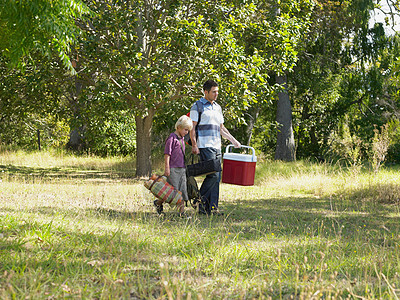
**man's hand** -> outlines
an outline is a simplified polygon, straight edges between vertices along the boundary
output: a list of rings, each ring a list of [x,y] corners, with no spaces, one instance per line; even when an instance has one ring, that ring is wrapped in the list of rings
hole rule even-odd
[[[234,141],[231,141],[234,146],[234,148],[240,148],[241,147],[241,143],[239,142],[235,139],[232,140]]]
[[[200,152],[197,146],[198,145],[193,145],[192,148],[192,153],[195,154],[199,154]]]
[[[164,174],[166,177],[170,176],[170,169],[168,168],[166,168]]]
[[[227,139],[233,144],[235,148],[240,148],[241,146],[241,145],[230,133],[222,123],[220,126],[220,130],[221,136]]]

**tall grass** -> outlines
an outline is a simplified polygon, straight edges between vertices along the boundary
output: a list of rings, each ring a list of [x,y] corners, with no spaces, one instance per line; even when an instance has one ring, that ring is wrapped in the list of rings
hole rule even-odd
[[[256,185],[249,187],[221,184],[221,202],[225,215],[205,217],[196,214],[192,208],[186,208],[192,219],[181,219],[173,208],[167,209],[165,218],[158,217],[152,204],[152,198],[140,180],[134,179],[130,160],[122,158],[77,157],[52,153],[3,152],[0,157],[0,299],[55,299],[60,298],[115,299],[306,299],[377,298],[396,299],[399,295],[400,274],[399,175],[396,169],[383,169],[377,174],[364,171],[357,173],[335,166],[305,162],[286,163],[269,161],[257,163]]]

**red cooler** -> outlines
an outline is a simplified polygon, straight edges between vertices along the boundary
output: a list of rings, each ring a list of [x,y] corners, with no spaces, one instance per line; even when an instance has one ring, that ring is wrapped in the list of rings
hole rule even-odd
[[[239,185],[247,186],[254,185],[254,181],[256,164],[257,159],[255,155],[255,150],[251,147],[242,145],[241,148],[247,148],[252,150],[252,154],[247,154],[233,153],[228,151],[235,146],[229,144],[226,148],[226,151],[223,156],[223,161],[222,182],[225,183]]]

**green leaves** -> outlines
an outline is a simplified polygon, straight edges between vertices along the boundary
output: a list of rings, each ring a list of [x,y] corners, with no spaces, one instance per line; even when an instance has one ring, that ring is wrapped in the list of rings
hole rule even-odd
[[[42,0],[22,0],[18,1],[8,0],[4,0],[0,12],[0,30],[0,39],[1,53],[10,59],[12,66],[16,66],[23,67],[25,59],[32,59],[31,53],[35,51],[39,51],[50,57],[53,53],[57,53],[70,72],[75,73],[68,56],[71,44],[79,33],[79,31],[75,23],[80,18],[82,18],[90,13],[88,9],[81,1],[73,0],[56,0],[52,1]]]

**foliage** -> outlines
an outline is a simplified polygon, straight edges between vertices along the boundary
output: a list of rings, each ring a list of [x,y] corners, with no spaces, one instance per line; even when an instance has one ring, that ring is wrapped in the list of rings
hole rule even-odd
[[[65,145],[68,135],[68,131],[66,119],[65,100],[63,96],[64,90],[68,85],[65,80],[64,72],[60,63],[56,61],[50,62],[44,59],[40,54],[36,53],[35,56],[41,62],[35,65],[27,64],[23,73],[20,69],[10,70],[7,66],[8,60],[4,58],[0,58],[0,139],[2,143],[17,145],[27,149],[37,148],[37,129],[40,133],[42,146],[61,147]]]
[[[380,168],[382,163],[385,159],[388,151],[388,149],[391,143],[391,133],[397,129],[395,128],[390,128],[388,123],[382,126],[379,131],[376,127],[374,130],[374,136],[372,142],[371,149],[371,153],[370,155],[372,166],[375,172],[378,172]]]
[[[92,9],[98,13],[97,17],[92,19],[90,26],[85,28],[89,33],[82,42],[82,48],[79,55],[83,57],[82,65],[99,71],[94,82],[88,81],[93,84],[105,84],[116,92],[115,96],[126,101],[131,105],[133,113],[138,116],[146,116],[148,109],[153,109],[164,104],[164,102],[183,89],[187,83],[191,83],[190,76],[193,71],[198,72],[201,68],[205,44],[210,37],[211,33],[201,16],[196,16],[194,12],[187,17],[182,7],[176,6],[173,1],[165,1],[157,9],[145,3],[130,1],[123,3],[114,3],[111,7],[105,2],[100,1],[90,3]]]
[[[86,150],[92,153],[103,156],[126,155],[134,155],[136,142],[135,128],[132,114],[127,111],[115,111],[113,112],[107,112],[100,114],[92,115],[87,121],[85,131],[86,141],[87,145]]]
[[[398,132],[398,121],[393,121],[373,130],[374,134],[370,144],[369,144],[354,133],[351,133],[349,128],[346,123],[341,126],[341,130],[332,135],[329,140],[330,146],[330,150],[326,155],[331,161],[344,159],[347,164],[355,169],[360,168],[363,162],[369,161],[374,172],[377,173],[386,159],[388,151],[393,143],[395,133]]]
[[[291,69],[296,62],[297,56],[296,48],[302,35],[307,33],[309,11],[312,9],[312,3],[308,1],[284,2],[279,3],[260,1],[242,2],[239,10],[228,3],[224,3],[229,14],[223,14],[216,25],[213,14],[204,14],[204,20],[209,23],[213,35],[219,39],[211,45],[211,49],[206,52],[208,56],[206,61],[211,65],[202,67],[209,70],[209,77],[214,77],[220,84],[220,93],[218,102],[222,105],[225,117],[225,124],[242,143],[247,144],[251,140],[253,129],[261,112],[271,110],[273,101],[275,97],[274,91],[278,88],[275,83],[274,72],[282,72]],[[175,111],[179,114],[186,113],[196,98],[202,95],[200,88],[203,79],[195,84],[198,90],[188,96],[184,95],[180,107],[175,103],[168,103],[166,109],[156,113],[162,115],[154,117],[161,121],[170,119],[167,112]],[[158,130],[159,122],[155,122],[155,129]],[[282,11],[278,17],[277,11]]]
[[[250,143],[254,148],[261,152],[267,157],[273,158],[274,156],[276,145],[276,133],[278,129],[278,124],[270,120],[274,120],[274,114],[275,110],[272,110],[270,107],[266,106],[260,110],[259,115],[257,118],[253,128]]]
[[[368,68],[359,67],[358,72],[350,72],[344,77],[343,86],[347,86],[346,89],[341,91],[343,101],[340,106],[350,118],[351,122],[352,131],[357,133],[363,140],[366,144],[373,140],[374,131],[375,127],[379,127],[398,118],[399,107],[396,99],[395,92],[399,87],[391,80],[394,74],[391,66],[399,52],[397,37],[389,37],[386,41],[387,48],[379,50],[377,58],[372,58],[368,65]],[[343,105],[345,100],[349,104]]]
[[[174,1],[162,1],[158,7],[146,2],[127,1],[122,3],[114,1],[112,6],[105,1],[88,2],[89,7],[98,14],[84,29],[88,34],[82,37],[78,53],[82,70],[81,79],[86,81],[87,86],[94,86],[96,92],[99,86],[104,86],[109,89],[108,93],[112,93],[115,101],[127,104],[135,118],[136,127],[137,169],[137,176],[149,175],[151,168],[151,128],[156,111],[162,109],[166,103],[172,103],[185,93],[189,93],[194,89],[193,84],[203,77],[210,64],[208,60],[209,51],[214,40],[213,33],[203,15],[203,4],[193,1],[186,3],[178,3]],[[216,9],[215,14],[222,13]]]
[[[332,134],[329,141],[330,146],[329,151],[326,155],[331,161],[339,160],[343,160],[347,165],[352,167],[355,169],[359,169],[361,166],[363,158],[363,154],[365,150],[363,147],[364,146],[361,139],[355,134],[350,132],[349,126],[345,122],[339,129],[339,131]]]
[[[397,164],[400,160],[400,130],[399,128],[400,122],[398,119],[394,119],[389,122],[389,127],[392,131],[390,134],[391,139],[391,143],[388,149],[387,155],[386,158],[388,163],[391,164]]]
[[[7,68],[5,59],[2,60],[3,64],[0,74],[0,139],[3,144],[15,145],[28,149],[37,149],[38,145],[37,131],[40,130],[41,148],[50,147],[56,147],[61,148],[67,145],[71,128],[86,127],[86,150],[90,149],[94,153],[104,155],[129,155],[134,152],[135,130],[132,120],[132,116],[123,111],[124,107],[112,100],[112,96],[108,95],[100,89],[96,96],[82,93],[78,99],[74,95],[76,80],[65,73],[63,66],[57,61],[50,62],[44,59],[40,54],[36,53],[35,56],[40,63],[26,65],[24,71],[17,69],[11,71]],[[75,110],[79,110],[79,114],[74,114]]]
[[[275,112],[274,101],[280,88],[275,81],[275,74],[290,71],[297,62],[299,45],[303,36],[307,34],[310,23],[309,17],[313,7],[313,3],[308,1],[273,2],[253,1],[255,9],[251,18],[244,22],[243,29],[239,31],[240,37],[240,43],[244,49],[244,53],[252,63],[248,63],[250,71],[247,76],[237,79],[240,88],[233,89],[234,93],[228,96],[230,101],[226,103],[229,110],[229,116],[232,120],[231,124],[237,129],[238,139],[244,143],[250,142],[258,117],[269,123],[274,122]],[[273,118],[267,120],[265,114]]]
[[[4,126],[4,123],[0,124],[0,143],[3,144],[28,150],[38,149],[40,139],[40,146],[42,149],[49,148],[61,148],[68,142],[69,134],[68,136],[69,128],[64,120],[55,118],[53,115],[40,115],[32,113],[25,113],[23,119],[19,119],[17,115],[8,116],[12,119],[10,120],[6,120],[8,125]]]
[[[23,66],[26,62],[25,58],[31,60],[36,58],[30,54],[37,51],[46,56],[51,57],[55,50],[58,54],[60,59],[70,72],[74,72],[74,70],[68,56],[70,51],[70,46],[77,36],[79,31],[75,23],[77,19],[89,14],[88,8],[79,0],[55,0],[51,1],[43,0],[22,0],[18,1],[10,0],[3,0],[0,9],[0,54],[10,59],[12,66]]]
[[[314,22],[310,30],[310,35],[304,39],[304,48],[299,55],[299,61],[296,66],[293,73],[289,74],[289,87],[293,103],[294,125],[297,143],[297,153],[299,157],[314,157],[320,159],[327,159],[322,155],[330,151],[329,137],[342,122],[347,122],[351,132],[361,138],[366,145],[372,140],[374,126],[380,126],[387,122],[397,110],[393,95],[393,87],[388,84],[393,73],[391,65],[395,53],[398,53],[397,38],[385,36],[382,24],[375,24],[373,28],[368,28],[369,11],[372,7],[372,1],[343,1],[339,6],[327,1],[321,3],[313,12],[312,18]]]
[[[300,0],[294,1],[213,1],[211,11],[209,2],[168,0],[159,2],[158,7],[147,1],[88,1],[84,4],[71,0],[41,1],[5,1],[0,9],[0,134],[2,142],[35,147],[37,129],[41,131],[44,144],[63,146],[69,130],[80,129],[85,140],[83,147],[101,155],[137,153],[144,156],[137,160],[138,175],[150,173],[151,147],[156,151],[179,116],[188,112],[193,102],[202,95],[201,83],[210,77],[219,81],[221,93],[218,100],[224,109],[226,125],[242,143],[252,145],[270,155],[276,143],[275,100],[280,87],[275,84],[275,74],[287,73],[293,114],[293,124],[297,146],[297,155],[301,158],[331,159],[323,156],[331,151],[330,139],[343,123],[347,124],[350,137],[358,137],[364,145],[361,150],[365,158],[374,137],[374,128],[379,128],[390,120],[399,119],[399,89],[400,68],[399,35],[385,36],[382,23],[368,28],[369,14],[374,5],[373,1],[346,0],[341,2]],[[386,162],[398,162],[398,142],[396,137],[386,156]],[[75,77],[65,74],[65,64],[69,65],[67,56],[73,57],[73,64],[77,72]],[[13,67],[19,63],[24,66],[24,72]],[[351,155],[343,158],[355,162]],[[72,44],[77,37],[78,43]]]

